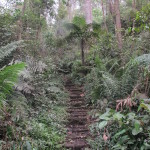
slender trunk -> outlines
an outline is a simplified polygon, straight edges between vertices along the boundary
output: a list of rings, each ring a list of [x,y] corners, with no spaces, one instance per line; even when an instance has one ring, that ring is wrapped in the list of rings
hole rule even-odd
[[[73,0],[71,1],[72,13],[72,19],[74,17],[75,13],[76,1],[77,0]]]
[[[136,11],[136,0],[133,0],[132,3],[132,7],[133,11]],[[134,35],[135,22],[135,18],[133,18],[133,23],[132,32]]]
[[[42,26],[40,24],[37,31],[37,41],[39,42],[39,46],[41,54],[44,56],[45,55],[45,51],[44,42],[42,34]]]
[[[86,22],[86,24],[92,24],[93,20],[92,11],[92,0],[84,0],[84,14]],[[84,47],[84,51],[83,56],[85,60],[85,56],[87,56],[89,51],[89,46],[86,42],[85,44],[85,41],[83,41]],[[92,30],[92,25],[90,28],[91,32]]]
[[[103,0],[101,0],[101,3],[103,15],[104,26],[107,32],[108,32],[108,28],[107,27],[105,14],[104,9]]]
[[[110,13],[112,16],[113,22],[115,26],[116,23],[115,12],[115,8],[114,1],[110,0],[109,1],[109,9]]]
[[[27,0],[24,0],[23,4],[22,11],[20,18],[17,24],[18,24],[18,40],[21,40],[22,39],[23,25],[23,21],[22,17],[24,16],[27,3]]]
[[[115,0],[115,9],[116,23],[116,35],[118,43],[118,47],[121,51],[123,46],[122,40],[121,27],[121,20],[119,6],[119,0]]]
[[[114,5],[113,1],[111,0],[109,0],[109,6],[110,12],[113,16],[115,14]]]
[[[68,15],[68,19],[71,23],[73,17],[72,12],[72,0],[68,0],[67,5]]]
[[[84,52],[84,41],[85,40],[81,39],[81,57],[82,65],[86,64],[85,63]]]
[[[84,5],[85,9],[84,7],[85,11],[85,15],[86,21],[87,24],[91,24],[92,22],[93,17],[92,14],[92,1],[90,0],[85,0],[85,7]]]
[[[109,0],[106,0],[106,14],[107,16],[110,12],[109,7]]]
[[[133,0],[132,5],[133,10],[136,10],[136,0]]]

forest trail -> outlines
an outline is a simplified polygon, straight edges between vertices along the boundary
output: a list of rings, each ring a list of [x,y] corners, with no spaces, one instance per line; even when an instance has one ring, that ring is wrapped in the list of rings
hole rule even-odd
[[[67,110],[69,114],[68,120],[67,131],[67,135],[65,143],[65,148],[73,150],[85,150],[85,148],[88,148],[87,139],[90,135],[90,133],[88,127],[89,124],[88,109],[86,106],[84,98],[83,90],[82,87],[76,86],[70,81],[67,81],[65,86],[68,91],[69,91],[70,95],[70,99],[69,103],[68,110]]]

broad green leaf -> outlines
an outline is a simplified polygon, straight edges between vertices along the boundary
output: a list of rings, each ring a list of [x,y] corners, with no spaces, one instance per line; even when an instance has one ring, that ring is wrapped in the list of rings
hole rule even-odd
[[[132,131],[132,134],[135,135],[136,135],[142,132],[144,130],[141,128],[140,127],[137,131],[135,127]]]
[[[98,128],[99,126],[99,130],[100,129],[104,128],[107,124],[107,121],[103,121],[99,124]]]
[[[150,143],[149,145],[146,141],[144,144],[145,149],[146,148],[149,148],[150,150]]]
[[[99,118],[103,120],[110,120],[111,119],[110,116],[110,112],[108,110],[106,113],[102,114]]]
[[[27,147],[27,150],[32,150],[31,144],[27,141],[26,143]]]
[[[133,112],[127,114],[129,120],[133,120],[135,117],[135,113],[131,113]]]
[[[125,133],[127,131],[124,129],[114,135],[113,138],[115,138]]]
[[[138,129],[141,127],[140,122],[141,121],[135,120],[134,126],[136,130],[140,130]]]
[[[115,120],[122,120],[120,119],[125,118],[125,116],[118,112],[114,114],[113,117]]]
[[[112,149],[117,150],[126,150],[127,147],[126,146],[122,146],[122,145],[118,143],[112,147]]]
[[[122,145],[128,142],[130,139],[128,135],[124,135],[126,136],[120,136],[119,143]]]
[[[150,112],[150,105],[149,104],[141,103],[140,106],[141,107],[145,109]]]

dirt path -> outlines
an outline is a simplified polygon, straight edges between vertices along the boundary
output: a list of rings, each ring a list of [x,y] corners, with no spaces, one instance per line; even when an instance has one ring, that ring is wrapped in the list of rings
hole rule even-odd
[[[86,140],[89,136],[88,123],[88,113],[87,115],[88,110],[85,103],[84,96],[83,92],[82,87],[78,87],[73,84],[69,81],[67,81],[66,84],[66,88],[69,92],[70,94],[70,98],[68,110],[69,115],[68,120],[67,131],[67,135],[65,143],[65,148],[73,150],[85,150],[85,148],[88,148],[88,145]]]

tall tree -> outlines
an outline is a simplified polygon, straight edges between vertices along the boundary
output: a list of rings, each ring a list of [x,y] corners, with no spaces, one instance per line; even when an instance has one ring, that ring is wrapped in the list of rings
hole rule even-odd
[[[67,3],[68,16],[68,20],[71,22],[74,16],[74,12],[75,4],[76,3],[75,0],[68,0]]]
[[[132,5],[132,7],[135,11],[136,7],[136,0],[133,0]]]
[[[115,10],[116,24],[115,23],[116,35],[118,43],[118,47],[121,51],[122,50],[123,42],[122,41],[121,26],[121,22],[120,11],[119,7],[120,3],[119,5],[119,0],[115,0],[114,2]]]
[[[17,21],[18,27],[18,40],[21,40],[22,39],[23,25],[23,16],[25,15],[25,11],[27,4],[27,0],[24,0],[23,2],[21,15],[20,16],[18,22]]]
[[[101,0],[101,5],[102,7],[103,17],[104,26],[105,28],[107,32],[108,30],[106,22],[106,18],[105,16],[104,7],[103,0]]]
[[[93,37],[97,37],[98,35],[98,30],[94,30],[101,27],[97,26],[99,25],[93,24],[90,26],[86,23],[86,21],[84,17],[76,16],[75,16],[73,20],[73,23],[70,23],[66,24],[67,29],[70,29],[71,32],[70,33],[66,39],[70,41],[72,39],[78,39],[80,43],[81,51],[81,57],[82,65],[86,64],[85,63],[85,46],[87,42],[88,44]],[[93,30],[91,30],[91,26],[93,26]]]
[[[84,6],[85,14],[86,22],[87,24],[91,24],[93,20],[92,13],[92,1],[90,0],[84,0],[85,5]]]

